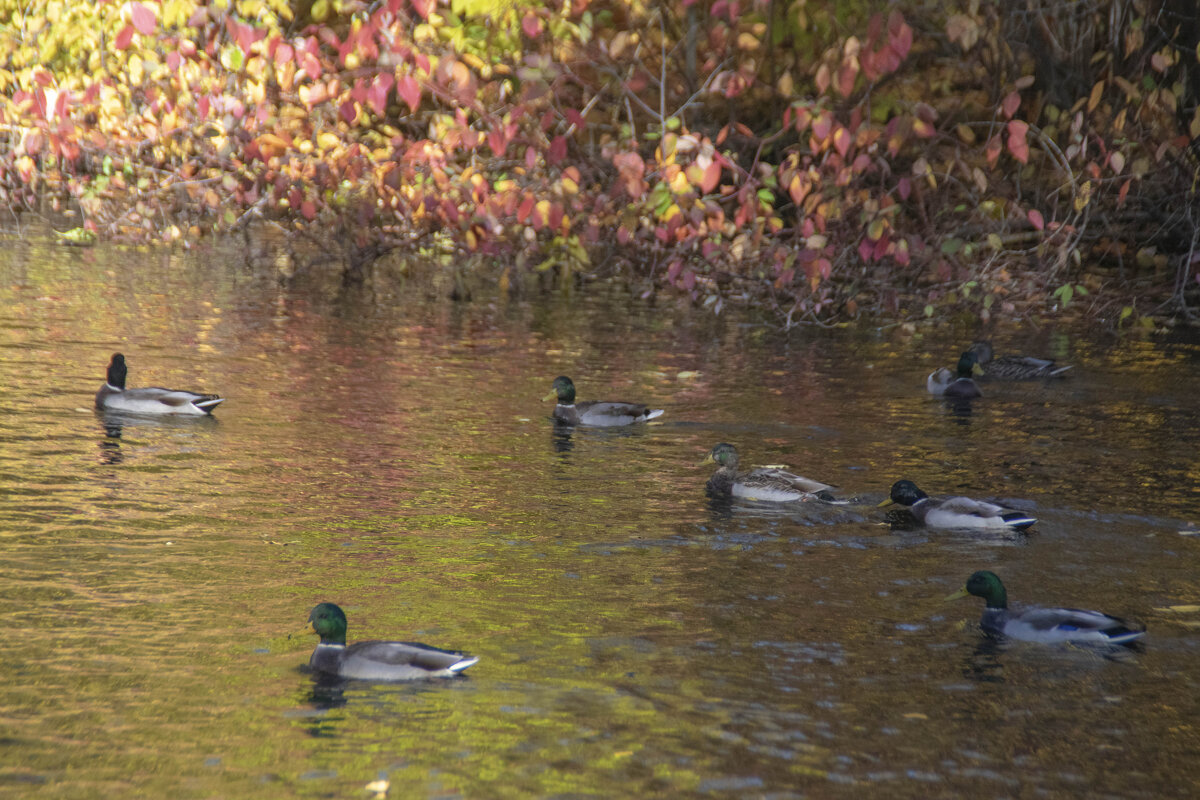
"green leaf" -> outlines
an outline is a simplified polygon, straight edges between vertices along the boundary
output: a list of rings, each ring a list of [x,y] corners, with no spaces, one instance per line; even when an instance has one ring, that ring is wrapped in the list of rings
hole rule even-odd
[[[957,253],[962,249],[964,242],[961,238],[953,237],[944,241],[941,246],[941,253],[945,255],[953,255]]]
[[[927,304],[924,308],[924,313],[927,318],[931,318],[934,313],[934,306],[931,304]]]

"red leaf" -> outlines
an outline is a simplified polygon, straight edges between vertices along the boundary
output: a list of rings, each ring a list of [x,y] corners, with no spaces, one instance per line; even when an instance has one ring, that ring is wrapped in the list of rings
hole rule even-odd
[[[1010,152],[1020,163],[1028,163],[1029,150],[1026,136],[1029,127],[1027,123],[1021,120],[1010,120],[1007,125],[1008,133],[1008,140],[1007,145]]]
[[[128,48],[132,40],[135,30],[132,25],[126,25],[118,34],[114,43],[115,47],[120,50],[124,50]]]
[[[1032,209],[1028,212],[1027,217],[1036,230],[1040,231],[1044,230],[1045,225],[1043,216],[1037,209]]]
[[[848,97],[852,94],[859,69],[857,65],[853,63],[844,63],[840,69],[838,75],[838,90],[843,97]]]
[[[1021,100],[1020,95],[1015,91],[1008,94],[1002,101],[1002,111],[1007,119],[1011,119],[1020,106]]]
[[[379,117],[385,115],[387,96],[395,81],[391,73],[380,73],[375,76],[367,93],[367,102]]]
[[[339,113],[343,120],[349,124],[352,124],[358,116],[356,105],[353,100],[348,99],[339,104]]]
[[[497,157],[502,157],[508,146],[509,140],[502,129],[491,129],[488,133],[486,138],[488,145]]]
[[[902,14],[897,10],[893,10],[889,16],[888,25],[890,49],[902,60],[906,57],[911,48],[913,40],[913,31],[905,22]]]
[[[524,224],[528,219],[535,205],[535,198],[531,195],[526,195],[518,209],[516,215],[518,222]]]
[[[405,75],[397,78],[396,89],[397,94],[409,107],[411,112],[415,112],[419,106],[421,95],[421,89],[416,79],[410,75]]]
[[[682,261],[676,259],[669,266],[666,278],[668,283],[674,283],[682,267]]]
[[[898,180],[897,186],[898,194],[902,200],[907,200],[911,193],[912,185],[910,179],[906,177],[903,177]]]
[[[860,242],[858,248],[858,252],[862,261],[871,261],[874,251],[874,244],[865,237]]]
[[[567,152],[567,141],[565,136],[561,135],[555,137],[551,142],[548,154],[548,160],[550,164],[555,165],[559,163],[566,158]]]
[[[985,147],[985,155],[989,166],[994,167],[999,156],[1002,150],[1002,146],[998,136],[993,136],[988,142]]]
[[[823,113],[812,125],[813,134],[818,141],[824,141],[828,136],[832,128],[833,121],[832,116],[827,113]]]
[[[137,31],[143,35],[150,35],[155,31],[157,24],[157,20],[153,12],[140,2],[135,2],[131,4],[131,15],[133,24]]]
[[[172,51],[167,54],[166,63],[169,71],[174,72],[178,71],[182,62],[182,57],[178,51]]]
[[[851,141],[850,132],[845,127],[839,127],[834,136],[834,145],[840,155],[844,158],[847,154]]]
[[[1122,185],[1118,194],[1118,206],[1122,206],[1124,203],[1131,185],[1132,179],[1127,179]]]
[[[542,22],[534,13],[530,12],[525,14],[522,20],[522,29],[527,36],[532,39],[538,37],[542,31]]]
[[[423,19],[428,20],[430,14],[436,4],[436,0],[410,0],[412,7]]]
[[[531,170],[535,168],[537,163],[537,154],[533,147],[528,147],[526,150],[524,159],[527,168]]]
[[[280,43],[276,49],[274,54],[274,58],[276,65],[281,67],[293,60],[294,54],[294,49],[288,43]]]
[[[316,210],[315,203],[310,200],[305,200],[300,205],[300,210],[303,216],[311,222],[316,217]]]
[[[306,51],[300,57],[300,65],[306,75],[314,81],[320,78],[323,73],[323,69],[319,60],[313,53]]]
[[[579,111],[567,108],[564,113],[569,123],[582,130],[587,124],[585,119]]]

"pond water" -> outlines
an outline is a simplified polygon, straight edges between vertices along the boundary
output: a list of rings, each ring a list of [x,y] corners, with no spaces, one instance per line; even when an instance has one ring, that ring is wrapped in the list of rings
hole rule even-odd
[[[388,778],[392,797],[1193,797],[1200,793],[1200,495],[1200,344],[1194,339],[1129,339],[1034,326],[996,330],[998,349],[1050,354],[1077,366],[1062,382],[991,385],[966,414],[925,394],[924,375],[957,355],[974,331],[772,331],[742,318],[643,302],[617,287],[453,302],[433,283],[415,280],[341,292],[307,281],[291,284],[236,250],[185,257],[127,248],[70,249],[9,240],[0,254],[0,587],[5,634],[0,795],[28,797],[365,797],[368,782]],[[979,633],[980,600],[941,602],[977,568],[999,572],[1014,600],[1099,608],[1149,625],[1145,648],[1117,659],[1088,649],[990,643]],[[313,639],[296,635],[315,602],[335,601],[348,612],[351,638],[400,638],[466,650],[481,659],[461,680],[408,684],[328,683],[306,669]],[[889,528],[875,505],[901,476],[934,493],[1003,498],[1042,519],[1027,537],[984,537]],[[747,464],[785,464],[861,500],[851,506],[723,504],[706,499],[701,458],[720,440],[737,444]],[[112,351],[128,356],[131,383],[220,392],[228,398],[211,420],[101,419],[90,407]],[[657,424],[619,430],[556,430],[541,399],[558,373],[574,377],[581,399],[638,399],[667,410]]]

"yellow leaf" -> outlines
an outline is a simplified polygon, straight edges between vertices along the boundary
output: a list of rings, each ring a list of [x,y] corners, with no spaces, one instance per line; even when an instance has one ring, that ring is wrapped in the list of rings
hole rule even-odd
[[[1085,207],[1089,204],[1092,191],[1092,185],[1090,181],[1085,181],[1080,188],[1078,193],[1075,198],[1074,205],[1076,212],[1082,212]]]
[[[682,194],[690,190],[691,186],[684,171],[677,168],[675,168],[670,178],[669,184],[672,191],[676,194]]]
[[[752,34],[743,32],[737,36],[737,47],[742,50],[753,50],[759,47],[759,40],[754,36]]]
[[[331,150],[339,146],[341,141],[337,135],[331,132],[325,131],[317,135],[317,145],[323,152]]]
[[[1104,88],[1104,81],[1098,81],[1092,88],[1087,105],[1087,110],[1090,112],[1094,110],[1098,105],[1102,96]]]
[[[779,79],[777,83],[777,88],[780,94],[785,97],[791,97],[794,92],[794,80],[790,71],[785,71]]]

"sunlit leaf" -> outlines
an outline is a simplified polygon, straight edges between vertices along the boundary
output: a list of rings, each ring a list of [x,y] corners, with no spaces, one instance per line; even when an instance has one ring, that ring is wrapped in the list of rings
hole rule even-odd
[[[132,22],[137,31],[143,35],[148,36],[154,32],[157,26],[157,19],[153,11],[152,11],[140,2],[134,2],[130,4],[130,9]]]

